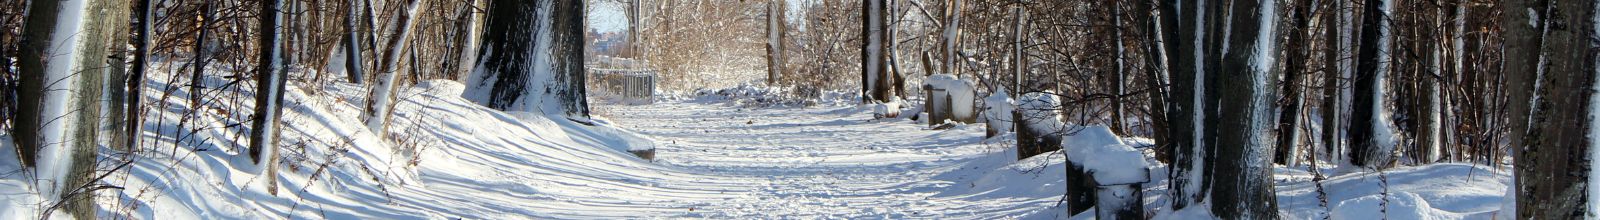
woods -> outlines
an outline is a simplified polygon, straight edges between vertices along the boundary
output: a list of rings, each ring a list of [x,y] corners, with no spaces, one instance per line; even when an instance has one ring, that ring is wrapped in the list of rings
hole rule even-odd
[[[774,109],[808,113],[831,129],[869,123],[870,135],[900,137],[855,140],[892,156],[849,158],[847,162],[899,159],[968,160],[999,153],[1012,173],[1049,173],[1056,205],[1037,205],[1068,218],[1100,208],[1099,217],[1134,219],[1186,214],[1223,219],[1333,218],[1372,194],[1328,195],[1353,191],[1323,187],[1354,182],[1380,184],[1381,215],[1408,195],[1430,203],[1444,196],[1392,193],[1388,175],[1456,165],[1495,171],[1488,178],[1505,178],[1505,198],[1472,204],[1505,204],[1503,209],[1437,208],[1463,216],[1568,219],[1600,217],[1600,170],[1593,161],[1600,151],[1600,2],[1593,0],[1247,0],[1225,1],[1127,0],[853,0],[683,1],[657,0],[68,0],[0,0],[0,137],[13,152],[16,169],[23,190],[38,196],[39,219],[59,212],[90,220],[125,204],[95,204],[147,198],[127,195],[130,173],[167,178],[218,174],[220,179],[189,179],[241,192],[296,199],[348,185],[374,184],[382,188],[359,196],[392,200],[392,195],[456,170],[429,170],[423,161],[472,161],[425,150],[555,139],[642,153],[625,145],[649,142],[651,158],[629,169],[692,168],[707,162],[655,154],[655,145],[691,152],[719,143],[678,142],[690,138],[624,130],[614,121],[658,101],[676,107],[726,102],[735,114]],[[646,103],[624,103],[590,90],[604,85],[600,70],[628,73]],[[926,185],[976,187],[983,182],[1030,182],[985,176],[942,175],[966,164],[935,172],[897,167],[886,172],[961,179]],[[778,113],[741,118],[745,131],[809,125],[807,121],[763,121],[784,116]],[[519,164],[571,164],[580,159],[618,161],[618,157],[537,152],[561,162],[491,157]],[[454,136],[503,135],[522,135],[474,145]],[[170,174],[148,166],[237,171]],[[502,129],[467,129],[491,122],[527,123]],[[518,170],[442,179],[492,179]],[[1097,159],[1141,162],[1127,171]],[[592,135],[639,135],[621,140],[587,141]],[[1319,201],[1285,201],[1298,193],[1316,193]],[[1129,172],[1143,177],[1111,178],[1104,172]],[[808,147],[807,143],[761,142],[766,145]],[[439,109],[485,110],[494,113],[468,114]],[[798,158],[838,159],[804,151]],[[951,149],[969,145],[989,147],[981,151]],[[1320,211],[1290,213],[1314,203]],[[707,127],[699,136],[744,135],[716,133]],[[812,134],[823,140],[844,139],[830,134]],[[483,121],[448,121],[439,117],[460,117]],[[712,120],[722,115],[685,114]],[[337,127],[356,122],[362,130]]]

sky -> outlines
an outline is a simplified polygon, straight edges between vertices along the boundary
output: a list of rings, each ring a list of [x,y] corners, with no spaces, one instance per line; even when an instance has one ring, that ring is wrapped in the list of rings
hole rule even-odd
[[[602,33],[609,32],[624,32],[628,26],[628,22],[623,11],[623,5],[614,1],[598,0],[600,1],[590,1],[592,4],[587,15],[587,23],[588,27]],[[786,1],[788,10],[787,14],[792,22],[804,22],[796,19],[800,13],[801,5],[808,1]],[[804,28],[802,24],[795,28]]]
[[[624,15],[622,6],[612,1],[591,1],[597,4],[593,4],[587,15],[587,23],[590,28],[602,33],[609,32],[620,32],[625,31],[628,26],[626,16]]]

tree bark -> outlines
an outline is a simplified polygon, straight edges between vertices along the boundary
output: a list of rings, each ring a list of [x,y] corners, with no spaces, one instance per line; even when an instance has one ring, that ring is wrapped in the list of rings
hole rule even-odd
[[[1323,100],[1321,112],[1322,120],[1322,143],[1323,149],[1329,160],[1337,161],[1342,152],[1344,135],[1343,116],[1345,103],[1343,103],[1345,90],[1344,77],[1349,69],[1349,62],[1345,60],[1349,55],[1349,42],[1345,40],[1349,36],[1346,27],[1350,26],[1345,22],[1349,17],[1350,9],[1346,9],[1348,1],[1344,0],[1330,0],[1328,14],[1324,15],[1326,48],[1324,52],[1323,85]]]
[[[201,0],[202,5],[197,18],[200,25],[198,28],[198,33],[195,38],[192,52],[193,56],[191,62],[192,68],[189,96],[191,109],[199,109],[201,106],[201,100],[203,96],[203,90],[205,87],[204,78],[205,70],[210,59],[210,51],[206,46],[209,33],[214,20],[213,15],[212,0]]]
[[[1213,175],[1214,187],[1212,212],[1222,219],[1279,219],[1270,158],[1273,154],[1272,141],[1272,112],[1276,97],[1271,88],[1275,80],[1271,73],[1275,68],[1277,53],[1273,53],[1276,19],[1275,0],[1243,0],[1233,2],[1231,32],[1228,40],[1229,48],[1221,65],[1218,82],[1222,96],[1231,97],[1220,101],[1219,128],[1216,154],[1216,172],[1225,175]]]
[[[1204,173],[1210,169],[1207,158],[1207,150],[1203,144],[1204,96],[1205,55],[1209,53],[1206,42],[1207,24],[1205,13],[1209,11],[1205,1],[1201,1],[1197,4],[1182,4],[1180,14],[1182,23],[1165,35],[1176,36],[1169,45],[1173,45],[1175,57],[1172,79],[1172,96],[1174,103],[1169,110],[1170,119],[1174,122],[1171,126],[1171,142],[1174,158],[1171,175],[1172,209],[1179,210],[1204,200],[1210,186],[1204,178]],[[1179,5],[1166,3],[1164,11],[1172,11]]]
[[[1174,29],[1175,27],[1162,23],[1169,17],[1177,15],[1162,13],[1157,20],[1155,1],[1136,1],[1137,23],[1143,25],[1146,51],[1146,61],[1150,67],[1145,68],[1146,80],[1146,86],[1151,90],[1148,95],[1151,110],[1150,115],[1153,128],[1152,138],[1156,147],[1156,158],[1164,163],[1171,164],[1173,161],[1168,138],[1169,132],[1168,110],[1167,106],[1171,100],[1168,96],[1170,91],[1166,86],[1166,79],[1170,71],[1169,56],[1165,47],[1171,39],[1167,38],[1165,29]],[[1165,2],[1161,4],[1169,4]]]
[[[1127,76],[1124,66],[1125,50],[1121,28],[1121,10],[1120,1],[1112,1],[1110,7],[1109,31],[1111,35],[1107,37],[1112,41],[1109,45],[1113,45],[1110,65],[1112,70],[1112,88],[1113,96],[1111,100],[1112,115],[1110,128],[1116,133],[1120,135],[1128,135],[1126,128],[1124,106],[1124,101],[1121,96],[1125,91],[1126,80]]]
[[[1284,69],[1283,95],[1289,102],[1283,108],[1278,117],[1276,154],[1273,161],[1278,164],[1293,166],[1297,164],[1299,143],[1301,136],[1299,126],[1302,120],[1301,113],[1303,109],[1305,96],[1302,88],[1305,82],[1305,76],[1309,75],[1305,68],[1310,58],[1309,42],[1310,20],[1313,4],[1312,0],[1299,0],[1294,3],[1292,26],[1289,34],[1290,38],[1287,43],[1288,60]]]
[[[1419,16],[1422,24],[1429,25],[1421,27],[1423,41],[1418,42],[1419,51],[1424,53],[1425,64],[1418,75],[1416,92],[1418,96],[1416,120],[1415,137],[1417,151],[1413,157],[1414,162],[1420,164],[1426,164],[1438,161],[1440,156],[1440,149],[1443,144],[1442,123],[1441,113],[1445,110],[1441,104],[1440,77],[1443,73],[1442,62],[1442,44],[1449,41],[1440,37],[1442,32],[1435,27],[1443,27],[1438,21],[1440,15],[1438,7],[1424,6],[1423,11]]]
[[[367,97],[364,110],[361,118],[370,131],[380,138],[384,138],[387,134],[387,128],[397,101],[397,93],[403,82],[399,77],[399,66],[401,54],[407,46],[415,22],[411,20],[420,10],[418,0],[409,0],[407,4],[397,12],[396,24],[400,26],[394,28],[386,45],[388,49],[383,54],[382,60],[377,70],[381,71]]]
[[[277,195],[277,153],[278,131],[282,113],[283,97],[287,75],[282,48],[282,28],[277,27],[282,21],[280,7],[282,7],[281,0],[264,0],[259,2],[262,12],[258,19],[260,36],[257,43],[259,49],[256,78],[258,90],[255,100],[255,113],[252,117],[252,124],[250,136],[249,156],[258,169],[265,169],[261,175],[267,177],[266,190],[273,195]]]
[[[888,32],[889,25],[886,21],[887,5],[886,0],[865,0],[862,12],[863,31],[862,52],[862,60],[863,86],[870,98],[867,102],[887,103],[892,102],[894,95],[893,80],[889,73],[888,63],[885,54],[888,50],[890,36]]]
[[[1508,59],[1512,53],[1543,57],[1544,62],[1535,64],[1543,73],[1509,71],[1505,73],[1536,80],[1539,86],[1530,91],[1518,92],[1538,94],[1540,98],[1529,103],[1517,101],[1511,104],[1519,109],[1530,109],[1527,133],[1511,134],[1522,137],[1523,145],[1512,145],[1518,153],[1516,157],[1517,219],[1569,219],[1592,218],[1588,185],[1592,149],[1595,145],[1591,130],[1595,128],[1590,109],[1595,93],[1596,61],[1600,61],[1594,51],[1600,49],[1592,40],[1595,35],[1596,21],[1590,19],[1596,14],[1593,1],[1551,1],[1541,5],[1536,1],[1513,1],[1505,14],[1538,15],[1534,19],[1545,34],[1532,36],[1541,44],[1507,46]],[[1508,38],[1523,32],[1511,32],[1510,26],[1523,26],[1525,23],[1505,23]],[[1534,9],[1535,13],[1511,13],[1522,6]],[[1507,21],[1527,21],[1522,17],[1514,17]],[[1537,30],[1518,27],[1517,31]]]
[[[786,20],[784,16],[786,12],[785,1],[779,0],[773,0],[768,3],[767,12],[768,16],[767,21],[767,63],[768,67],[767,82],[768,86],[773,86],[777,85],[779,79],[783,74],[785,62],[783,57],[784,51],[783,45],[786,28]]]
[[[118,27],[126,27],[128,16],[115,16],[128,10],[124,1],[94,0],[81,4],[62,4],[58,1],[35,1],[29,6],[30,15],[25,20],[19,57],[18,112],[13,132],[22,165],[32,167],[40,181],[35,183],[48,204],[61,203],[62,210],[79,219],[95,219],[94,192],[91,188],[99,146],[101,99],[106,86],[107,56],[112,47],[122,48],[112,41]],[[85,12],[79,22],[65,22],[58,20],[60,15]]]
[[[348,82],[355,84],[362,84],[364,81],[364,77],[361,41],[360,35],[361,31],[358,22],[361,10],[358,6],[362,3],[358,0],[348,0],[348,6],[346,10],[344,26],[346,32],[343,37],[342,44],[346,58],[345,65]]]
[[[136,33],[132,42],[134,50],[131,69],[126,84],[128,101],[126,111],[125,126],[123,131],[128,137],[128,143],[123,148],[136,151],[142,139],[143,116],[142,105],[144,82],[148,64],[148,57],[150,53],[151,25],[151,0],[134,0],[134,18],[137,19]]]
[[[1390,59],[1389,51],[1391,32],[1387,19],[1394,3],[1387,0],[1367,0],[1364,6],[1363,26],[1354,90],[1354,98],[1351,131],[1350,163],[1361,168],[1374,169],[1386,168],[1393,163],[1392,152],[1392,142],[1382,142],[1392,133],[1384,133],[1377,126],[1390,126],[1389,118],[1385,118],[1385,99],[1384,81],[1387,77]]]
[[[587,120],[589,112],[584,89],[583,34],[583,1],[575,0],[494,0],[489,2],[489,11],[484,38],[480,48],[494,48],[481,51],[479,56],[482,63],[468,80],[469,91],[464,95],[470,100],[494,109],[510,111],[535,111],[553,115],[560,114],[576,120]]]

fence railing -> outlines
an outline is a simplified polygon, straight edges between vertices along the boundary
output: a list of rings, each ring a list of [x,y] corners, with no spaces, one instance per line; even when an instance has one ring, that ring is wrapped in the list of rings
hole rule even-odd
[[[653,103],[659,75],[657,71],[651,70],[606,69],[593,68],[589,69],[590,93],[598,95],[607,96],[633,102]]]

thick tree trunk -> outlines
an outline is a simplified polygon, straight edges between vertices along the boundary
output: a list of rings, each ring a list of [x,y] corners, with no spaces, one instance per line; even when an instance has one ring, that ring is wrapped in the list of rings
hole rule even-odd
[[[1421,23],[1428,25],[1421,28],[1423,41],[1418,42],[1419,51],[1424,54],[1425,63],[1418,75],[1417,82],[1417,110],[1415,127],[1415,144],[1417,149],[1412,158],[1416,164],[1426,164],[1438,161],[1440,157],[1440,149],[1443,144],[1443,136],[1441,129],[1443,124],[1441,114],[1445,110],[1442,105],[1440,77],[1443,73],[1442,58],[1442,42],[1449,42],[1441,37],[1443,32],[1433,28],[1443,26],[1439,21],[1439,8],[1425,6],[1420,16]]]
[[[387,135],[387,128],[396,102],[398,90],[403,82],[398,71],[401,54],[405,49],[410,38],[411,30],[414,24],[411,19],[421,11],[419,0],[411,0],[397,13],[396,24],[400,26],[394,28],[386,45],[388,49],[384,52],[382,61],[378,67],[379,74],[367,97],[366,104],[361,118],[370,131],[382,139]]]
[[[534,111],[552,115],[560,114],[571,118],[586,120],[589,113],[584,89],[583,34],[583,0],[494,0],[490,3],[484,40],[479,48],[485,48],[479,56],[482,63],[468,80],[469,91],[464,95],[468,99],[492,108],[509,111]]]
[[[1204,96],[1205,55],[1209,53],[1206,41],[1207,31],[1207,2],[1203,1],[1194,4],[1181,4],[1182,13],[1173,13],[1182,16],[1181,22],[1166,35],[1176,36],[1170,44],[1175,56],[1172,78],[1172,96],[1173,104],[1169,110],[1170,119],[1172,120],[1170,136],[1174,159],[1171,173],[1172,210],[1178,210],[1203,201],[1209,190],[1209,185],[1203,175],[1208,169],[1207,150],[1203,142]],[[1171,11],[1175,4],[1167,4],[1165,11]]]
[[[1273,180],[1272,154],[1272,114],[1276,96],[1272,90],[1275,76],[1271,76],[1277,61],[1275,46],[1276,5],[1274,0],[1241,0],[1232,3],[1230,33],[1228,40],[1229,48],[1218,72],[1220,93],[1225,97],[1220,104],[1219,125],[1218,140],[1215,171],[1225,175],[1213,175],[1214,186],[1212,212],[1222,219],[1279,219]]]
[[[1524,145],[1512,145],[1518,153],[1516,160],[1517,219],[1569,219],[1594,218],[1590,204],[1589,175],[1594,174],[1590,167],[1595,125],[1590,104],[1595,93],[1596,62],[1600,60],[1593,52],[1600,48],[1591,39],[1596,36],[1595,5],[1594,1],[1555,1],[1546,6],[1532,5],[1535,13],[1510,13],[1510,8],[1506,14],[1530,14],[1539,16],[1533,19],[1544,29],[1540,44],[1508,46],[1506,53],[1526,54],[1543,57],[1545,61],[1537,67],[1545,72],[1506,72],[1537,80],[1537,87],[1531,92],[1542,98],[1532,101],[1530,106],[1517,107],[1530,109],[1527,133],[1512,135],[1522,137]],[[1514,7],[1519,7],[1533,1],[1514,1]],[[1526,23],[1505,23],[1506,26],[1519,26]],[[1508,37],[1523,32],[1507,32]],[[1514,101],[1513,106],[1529,104]],[[1512,18],[1507,21],[1523,19]]]
[[[129,28],[130,22],[124,19],[117,19],[122,22],[106,23],[108,34],[106,67],[104,70],[106,82],[100,85],[106,90],[106,106],[103,110],[106,115],[101,132],[106,133],[108,147],[126,152],[132,149],[125,147],[129,146],[130,133],[117,132],[129,124],[128,117],[128,110],[134,106],[129,105],[129,90],[139,88],[127,86],[131,80],[140,80],[136,78],[130,78],[126,69],[127,65],[128,51],[125,49],[131,35],[126,32]],[[103,12],[103,16],[112,16],[120,18],[128,18],[130,10],[108,10]],[[125,5],[127,1],[118,1],[117,5]],[[126,9],[125,6],[118,7]]]
[[[256,103],[255,112],[252,116],[253,123],[251,128],[249,154],[257,169],[263,169],[261,175],[267,178],[266,188],[269,194],[277,195],[277,147],[279,126],[281,118],[284,92],[287,75],[285,69],[288,64],[283,62],[282,39],[282,28],[277,27],[282,21],[280,7],[282,7],[280,0],[264,0],[259,3],[263,13],[259,17],[258,29],[261,35],[257,43],[259,51],[256,77],[258,89],[255,99]]]
[[[1351,134],[1350,163],[1358,167],[1372,169],[1381,169],[1392,165],[1393,134],[1385,132],[1390,123],[1385,113],[1385,80],[1388,76],[1390,57],[1389,51],[1391,32],[1387,19],[1394,3],[1389,0],[1367,0],[1364,6],[1365,10],[1358,62],[1358,67],[1355,78]]]
[[[127,11],[126,1],[93,0],[88,1],[80,0],[75,2],[47,1],[36,1],[29,5],[30,16],[26,18],[19,57],[18,113],[13,131],[22,165],[35,168],[36,187],[50,205],[60,202],[62,210],[79,219],[94,219],[96,210],[91,189],[99,144],[101,101],[106,84],[107,56],[111,48],[120,46],[111,42],[128,17],[115,15]],[[61,16],[82,16],[68,19]]]

